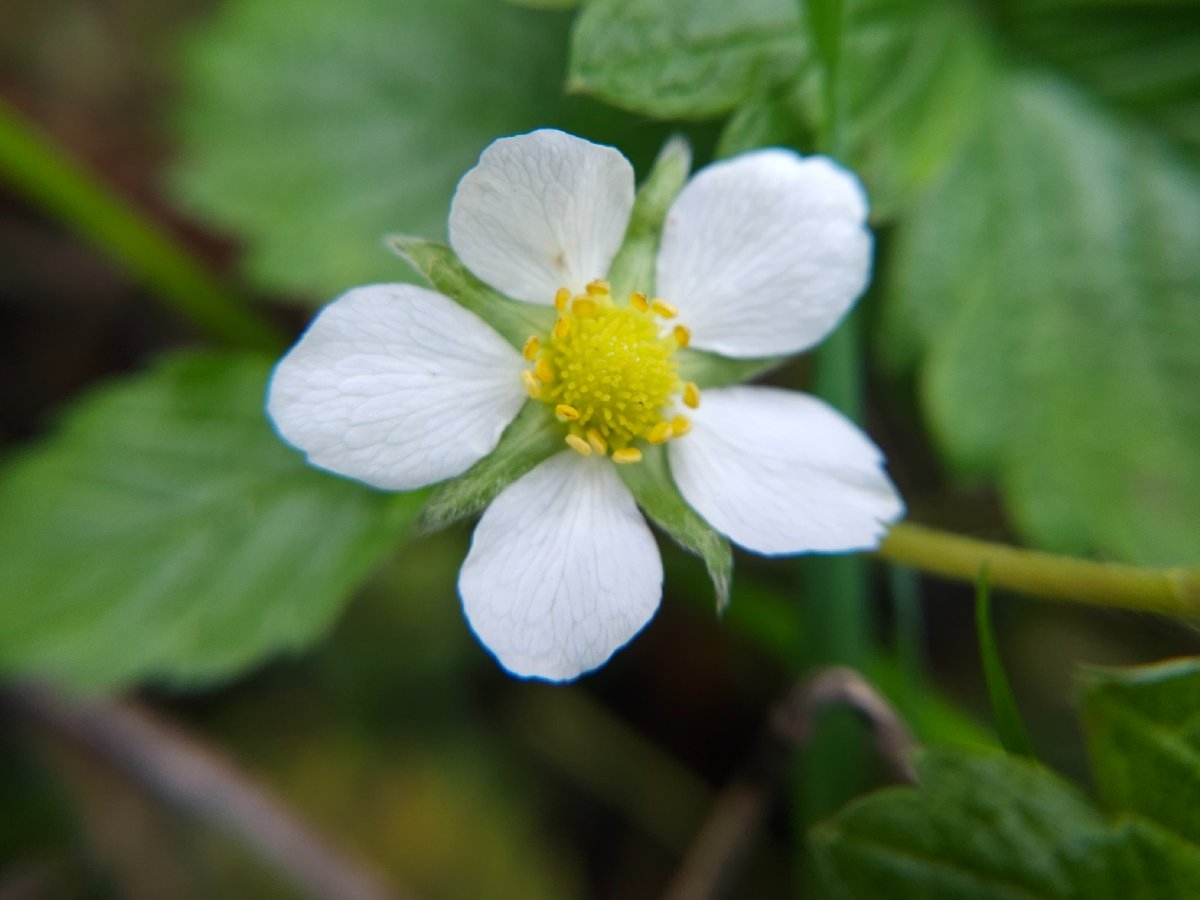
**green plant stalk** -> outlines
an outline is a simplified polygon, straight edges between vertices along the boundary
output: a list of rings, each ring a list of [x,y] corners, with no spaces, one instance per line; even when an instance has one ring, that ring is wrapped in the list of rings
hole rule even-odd
[[[281,337],[269,323],[250,311],[185,250],[163,234],[127,202],[69,157],[53,140],[13,107],[0,99],[0,175],[37,204],[98,245],[176,311],[215,338],[235,346],[276,351],[284,346]]]
[[[870,650],[867,571],[865,560],[858,556],[815,556],[801,561],[801,579],[804,586],[804,626],[805,646],[801,659],[805,668],[839,663],[861,669],[869,663]],[[806,746],[796,789],[796,813],[805,825],[830,815],[863,788],[865,783],[866,757],[863,725],[847,710],[830,710],[822,716],[813,740]],[[823,345],[816,358],[815,391],[853,419],[861,417],[861,375],[856,317],[851,315]]]
[[[909,523],[895,524],[877,552],[888,561],[952,579],[974,582],[980,570],[986,566],[991,586],[1063,601],[1189,618],[1200,618],[1200,567],[1152,568],[1090,561],[983,541]]]

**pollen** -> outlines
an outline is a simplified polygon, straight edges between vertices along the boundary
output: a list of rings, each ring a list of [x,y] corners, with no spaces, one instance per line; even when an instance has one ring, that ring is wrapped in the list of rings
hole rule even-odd
[[[529,394],[552,407],[555,419],[564,427],[566,445],[582,455],[610,455],[615,463],[630,464],[643,460],[643,448],[680,437],[691,427],[687,419],[674,413],[682,405],[694,407],[700,401],[696,386],[680,380],[675,352],[689,343],[690,333],[684,325],[663,322],[678,317],[676,308],[661,298],[650,299],[644,291],[617,298],[606,280],[598,279],[588,283],[581,293],[559,288],[553,300],[559,315],[550,333],[532,337],[524,344],[523,355],[531,367],[523,370],[522,379]]]

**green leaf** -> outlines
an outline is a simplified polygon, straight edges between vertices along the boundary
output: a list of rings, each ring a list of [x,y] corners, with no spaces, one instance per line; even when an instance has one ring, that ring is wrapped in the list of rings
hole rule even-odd
[[[617,467],[618,473],[646,515],[681,546],[700,557],[705,563],[715,592],[718,613],[728,605],[733,564],[731,547],[728,541],[703,520],[686,502],[671,478],[664,447],[650,445],[645,448],[641,463]]]
[[[812,831],[813,847],[822,877],[834,896],[856,898],[1057,898],[1187,900],[1200,895],[1200,831],[1194,814],[1200,797],[1200,660],[1189,659],[1143,668],[1089,670],[1083,683],[1084,716],[1096,777],[1111,817],[1106,817],[1060,777],[1033,762],[1018,757],[948,749],[928,752],[918,759],[920,788],[888,789],[863,798]]]
[[[1002,745],[1007,752],[1033,758],[1034,754],[1031,742],[1010,687],[996,641],[991,619],[989,586],[986,570],[979,572],[976,585],[976,627],[982,665],[998,733]]]
[[[1044,898],[1115,900],[1190,895],[1157,893],[1162,878],[1187,875],[1187,862],[1177,864],[1163,853],[1154,857],[1162,867],[1152,880],[1146,880],[1145,859],[1156,849],[1127,827],[1114,830],[1075,788],[1048,770],[1019,758],[972,751],[927,752],[917,761],[921,788],[893,788],[867,796],[811,831],[812,844],[822,878],[836,897],[928,900],[971,900],[982,897],[1009,900]]]
[[[1186,659],[1133,669],[1087,668],[1081,682],[1084,716],[1093,770],[1105,804],[1115,810],[1132,810],[1194,844],[1200,844],[1200,711],[1200,659]]]
[[[478,316],[519,350],[532,335],[545,336],[554,325],[555,317],[553,309],[511,299],[499,293],[480,281],[466,269],[451,249],[443,244],[403,235],[392,235],[387,238],[387,245],[405,259],[436,289]]]
[[[531,470],[539,463],[555,453],[565,449],[562,430],[556,427],[548,406],[542,402],[531,401],[526,403],[512,423],[506,428],[496,448],[462,475],[436,486],[420,517],[419,528],[426,532],[437,530],[480,512],[507,486]]]
[[[639,290],[653,297],[656,285],[656,263],[665,217],[672,202],[687,180],[691,166],[691,149],[684,137],[675,136],[664,145],[648,177],[638,190],[622,244],[607,274],[615,295],[622,296]]]
[[[1005,25],[1030,54],[1052,66],[1092,92],[1106,104],[1132,114],[1179,141],[1194,153],[1200,150],[1200,5],[1174,0],[1131,2],[1127,0],[1025,0],[1006,6]]]
[[[181,155],[172,180],[177,201],[244,239],[249,276],[265,288],[324,299],[359,283],[412,279],[380,246],[382,235],[399,230],[441,240],[453,188],[487,144],[499,136],[572,121],[580,103],[565,103],[561,91],[569,16],[520,9],[492,0],[354,0],[334,4],[312,0],[241,0],[221,6],[217,16],[191,36],[182,54],[183,98],[176,117]]]
[[[796,0],[755,0],[751,3],[729,3],[722,0],[653,0],[591,0],[580,15],[572,42],[570,86],[630,110],[660,117],[711,117],[734,111],[719,145],[722,156],[778,142],[813,150],[809,137],[813,125],[824,121],[823,106],[829,99],[822,90],[810,32]],[[840,136],[837,149],[866,182],[877,217],[894,215],[936,177],[965,140],[978,117],[979,100],[991,74],[991,61],[979,24],[962,5],[941,0],[843,0],[839,34],[832,17],[822,36],[838,46],[835,62]]]
[[[314,470],[270,431],[261,406],[270,363],[256,356],[193,354],[170,358],[153,370],[101,389],[86,398],[51,437],[6,464],[0,480],[0,672],[50,676],[87,688],[109,688],[146,678],[183,684],[227,678],[275,653],[303,648],[323,635],[354,588],[405,534],[418,512],[421,495],[384,494]]]
[[[1014,520],[1031,540],[1050,549],[1157,565],[1200,560],[1200,411],[1194,387],[1200,383],[1200,259],[1194,239],[1200,232],[1200,176],[1155,135],[1108,114],[1076,90],[1047,77],[1013,76],[1000,85],[985,112],[986,124],[954,167],[920,204],[898,240],[886,333],[894,362],[920,362],[927,411],[945,452],[961,473],[998,477]]]
[[[1041,767],[994,754],[931,752],[917,760],[921,787],[883,790],[851,805],[832,820],[815,827],[810,833],[821,874],[842,896],[903,898],[982,897],[994,898],[1077,897],[1073,887],[1080,884],[1080,862],[1097,857],[1106,842],[1105,822],[1078,792]]]
[[[729,112],[751,97],[793,80],[806,57],[799,7],[791,0],[743,0],[734,4],[724,0],[590,0],[579,14],[572,37],[568,89],[587,92],[623,108],[664,118],[706,118]]]

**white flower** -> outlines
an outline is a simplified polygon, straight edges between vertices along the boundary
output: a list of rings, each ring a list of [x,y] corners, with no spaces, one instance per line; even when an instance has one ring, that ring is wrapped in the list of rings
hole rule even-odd
[[[814,397],[770,387],[736,386],[700,390],[679,378],[675,350],[684,345],[742,359],[795,353],[814,345],[834,328],[867,284],[871,253],[865,198],[857,180],[826,158],[768,149],[711,165],[691,178],[669,208],[657,261],[654,294],[614,298],[603,280],[623,240],[634,200],[634,171],[621,153],[554,130],[496,140],[460,182],[450,210],[450,244],[475,277],[514,299],[558,308],[557,325],[517,350],[477,317],[438,292],[403,284],[357,287],[328,305],[279,364],[270,385],[268,411],[280,433],[315,465],[386,490],[409,490],[459,475],[494,449],[504,429],[526,402],[546,402],[563,432],[564,448],[506,487],[481,517],[460,575],[459,589],[469,624],[502,665],[517,675],[565,681],[597,667],[648,623],[661,599],[662,567],[656,543],[613,463],[637,464],[648,445],[666,443],[670,469],[681,495],[713,528],[749,550],[771,555],[871,549],[904,509],[874,445],[849,421]]]

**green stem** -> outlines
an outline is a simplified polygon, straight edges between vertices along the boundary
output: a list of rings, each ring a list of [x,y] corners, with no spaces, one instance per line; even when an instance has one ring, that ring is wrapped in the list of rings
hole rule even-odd
[[[901,523],[893,527],[877,553],[886,560],[949,578],[973,582],[985,565],[991,586],[1065,601],[1184,617],[1200,617],[1200,567],[1149,568],[1090,561],[992,543],[945,532],[910,523]]]
[[[214,279],[190,254],[159,232],[147,219],[63,152],[55,142],[17,110],[0,100],[0,176],[11,182],[19,191],[100,246],[114,259],[152,289],[165,303],[218,339],[234,345],[277,351],[282,342],[274,327],[250,311]]]

